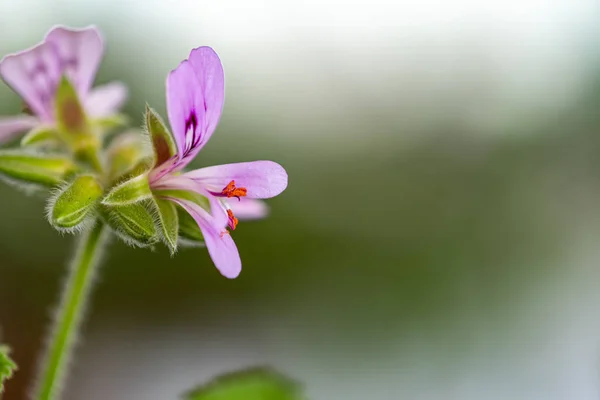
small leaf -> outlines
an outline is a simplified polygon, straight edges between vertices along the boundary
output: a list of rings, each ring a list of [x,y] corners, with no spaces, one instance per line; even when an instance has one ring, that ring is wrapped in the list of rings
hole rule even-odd
[[[174,203],[166,200],[156,199],[156,203],[160,220],[160,224],[162,228],[162,235],[163,241],[169,248],[172,255],[177,251],[177,247],[179,226],[178,214]]]
[[[165,125],[161,118],[153,109],[146,105],[146,112],[145,116],[146,122],[146,127],[151,139],[153,146],[155,158],[155,166],[161,165],[177,153],[177,148],[173,137]]]
[[[11,378],[13,374],[13,372],[17,370],[17,366],[15,362],[9,357],[10,349],[6,346],[0,344],[0,398],[3,391],[4,381]]]
[[[129,244],[141,247],[146,247],[157,243],[159,239],[156,229],[156,223],[152,214],[148,211],[149,205],[141,203],[136,203],[122,206],[110,207],[102,207],[102,211],[108,224],[123,240]]]
[[[216,378],[205,386],[187,393],[182,397],[186,400],[300,400],[304,398],[301,393],[301,389],[297,383],[272,370],[260,368],[256,368],[248,370],[231,373]]]
[[[191,215],[181,207],[177,206],[177,211],[179,223],[179,234],[181,238],[192,243],[187,244],[200,245],[204,245],[204,240],[203,235],[197,223]]]
[[[136,203],[148,199],[152,197],[147,174],[143,174],[126,181],[112,188],[111,190],[102,201],[103,205],[111,206],[124,205]]]
[[[74,136],[86,134],[90,132],[88,125],[86,114],[79,100],[76,90],[66,76],[63,76],[57,87],[55,101],[55,115],[57,120],[57,124],[60,131],[69,136]]]
[[[82,223],[90,213],[103,193],[103,189],[100,183],[93,175],[82,175],[77,178],[54,198],[50,200],[49,207],[49,217],[51,224],[60,229],[71,230]]]
[[[50,143],[55,144],[60,138],[59,134],[54,127],[46,125],[42,125],[31,130],[22,138],[21,142],[21,146],[41,145]]]
[[[38,184],[46,186],[53,186],[59,183],[76,170],[76,165],[68,157],[56,155],[46,155],[7,150],[8,151],[0,151],[0,174],[10,179],[22,182]]]
[[[130,131],[116,137],[111,143],[107,151],[107,157],[109,172],[109,178],[112,182],[125,180],[127,176],[132,177],[148,171],[152,168],[153,162],[151,159],[151,152],[148,142],[141,132],[137,131]]]

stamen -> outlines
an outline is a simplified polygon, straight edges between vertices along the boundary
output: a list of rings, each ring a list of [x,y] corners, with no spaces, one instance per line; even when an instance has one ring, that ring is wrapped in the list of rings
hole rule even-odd
[[[228,225],[231,230],[235,230],[239,221],[238,220],[234,215],[231,209],[228,209],[227,211],[228,219],[229,217]]]
[[[228,198],[235,197],[240,201],[240,197],[243,197],[247,195],[247,189],[243,187],[236,187],[235,182],[233,179],[232,181],[228,183],[226,187],[224,188],[220,194],[220,195],[224,196]]]

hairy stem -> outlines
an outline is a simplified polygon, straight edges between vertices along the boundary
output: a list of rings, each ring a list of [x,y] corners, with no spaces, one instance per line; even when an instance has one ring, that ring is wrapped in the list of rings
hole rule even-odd
[[[96,268],[100,260],[100,256],[108,235],[102,222],[97,221],[93,228],[83,234],[77,246],[75,255],[67,278],[49,342],[45,357],[42,362],[38,381],[31,399],[38,400],[52,400],[57,398],[66,375],[66,365],[70,359],[86,305],[90,295]]]

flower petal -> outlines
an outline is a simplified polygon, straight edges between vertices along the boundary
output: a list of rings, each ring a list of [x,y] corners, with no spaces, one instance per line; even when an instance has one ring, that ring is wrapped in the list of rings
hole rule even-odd
[[[205,189],[203,185],[184,176],[180,175],[173,175],[169,174],[158,180],[151,183],[151,189],[155,191],[158,190],[165,190],[186,191],[196,193],[208,199],[210,206],[210,213],[213,219],[213,223],[221,230],[227,226],[228,218],[224,204],[219,199],[212,195]]]
[[[169,73],[166,84],[167,98],[167,108],[169,120],[178,149],[179,162],[176,167],[182,168],[190,162],[200,149],[203,138],[202,126],[204,126],[205,114],[204,98],[198,80],[191,64],[186,59],[174,70]]]
[[[35,114],[45,121],[51,121],[53,117],[52,106],[57,85],[61,77],[60,64],[55,52],[51,45],[43,43],[24,51],[6,56],[0,61],[0,74],[2,78],[15,92],[19,94]]]
[[[221,61],[216,53],[212,48],[204,46],[192,50],[189,57],[189,61],[192,65],[198,79],[204,100],[205,114],[205,122],[201,147],[205,144],[216,129],[221,116],[224,103],[224,73]]]
[[[62,71],[71,81],[80,96],[84,99],[92,85],[98,68],[103,55],[103,40],[97,28],[93,26],[80,29],[73,29],[62,26],[57,26],[50,31],[46,36],[45,41],[52,44],[57,54]]]
[[[288,177],[284,168],[280,165],[271,161],[254,161],[252,162],[237,163],[215,166],[194,170],[183,175],[206,186],[209,191],[219,193],[232,181],[235,181],[235,186],[239,188],[247,188],[246,198],[271,198],[281,193],[287,187]]]
[[[228,278],[232,279],[237,277],[241,271],[241,259],[237,248],[233,240],[229,234],[218,228],[213,222],[213,217],[200,206],[190,201],[173,198],[168,199],[178,204],[186,210],[195,220],[198,224],[203,234],[206,246],[215,265],[222,275]]]
[[[116,113],[122,106],[127,98],[128,92],[127,88],[122,82],[112,82],[105,85],[98,86],[91,90],[87,97],[85,99],[85,109],[92,117],[104,117]]]
[[[38,118],[27,115],[19,115],[21,116],[9,117],[0,117],[0,143],[4,143],[12,139],[17,134],[30,130],[40,124],[40,122]]]
[[[266,203],[260,200],[243,198],[239,201],[236,200],[228,202],[228,204],[232,211],[235,216],[240,220],[253,220],[265,218],[269,214],[269,209]]]

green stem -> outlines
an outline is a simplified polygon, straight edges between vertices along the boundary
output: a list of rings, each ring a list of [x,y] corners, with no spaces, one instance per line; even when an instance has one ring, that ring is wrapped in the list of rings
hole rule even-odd
[[[75,340],[89,296],[100,254],[107,238],[104,225],[98,220],[92,229],[83,234],[78,244],[75,256],[73,260],[60,303],[46,355],[42,363],[38,382],[34,392],[33,400],[51,400],[57,397],[65,377],[65,370],[72,353]]]

